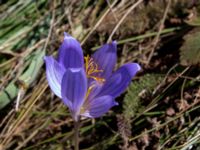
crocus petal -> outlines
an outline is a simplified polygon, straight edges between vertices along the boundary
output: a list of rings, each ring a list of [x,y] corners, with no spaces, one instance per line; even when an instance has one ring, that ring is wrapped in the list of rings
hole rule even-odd
[[[49,85],[51,89],[54,93],[56,95],[61,98],[61,82],[63,75],[65,71],[65,68],[60,65],[52,56],[45,56],[44,58],[46,66],[46,74]]]
[[[65,66],[66,70],[68,68],[78,68],[83,67],[84,63],[83,52],[80,43],[74,38],[68,34],[66,33],[64,33],[64,40],[59,49],[58,61]]]
[[[88,99],[94,99],[100,92],[102,88],[103,84],[100,83],[94,80],[95,81],[93,81],[88,84],[90,89],[91,89],[91,90],[88,96]]]
[[[121,94],[127,87],[131,81],[132,77],[141,69],[140,66],[136,63],[128,63],[119,68],[106,82],[104,86],[102,87],[101,92],[97,95],[99,96],[106,95],[110,95],[114,97],[115,98]]]
[[[118,104],[118,103],[114,101],[114,99],[110,96],[101,96],[103,97],[99,97],[95,99],[90,100],[87,106],[83,106],[86,111],[82,114],[80,115],[91,118],[96,118],[101,116],[107,112],[110,108]]]
[[[83,68],[70,68],[68,69],[67,69],[63,76],[63,78],[61,84],[61,92],[62,98],[64,102],[69,108],[75,120],[77,119],[80,109],[84,101],[84,98],[86,94],[87,90],[87,81],[85,72]]]
[[[110,76],[113,70],[116,63],[117,57],[117,53],[116,55],[117,49],[117,42],[115,41],[111,42],[113,43],[103,45],[102,47],[95,52],[92,56],[93,60],[94,58],[95,63],[97,63],[100,69],[104,71],[102,73],[101,75],[102,77],[107,78]]]

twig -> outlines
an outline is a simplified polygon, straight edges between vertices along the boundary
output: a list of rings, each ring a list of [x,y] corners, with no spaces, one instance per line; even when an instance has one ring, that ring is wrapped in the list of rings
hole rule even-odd
[[[114,18],[117,23],[118,21],[118,19],[114,12],[112,8],[109,0],[106,0],[107,3],[111,12],[112,13]]]
[[[171,0],[168,0],[168,3],[165,10],[163,17],[161,21],[161,24],[160,24],[158,32],[156,36],[152,45],[152,48],[148,58],[146,64],[150,64],[149,63],[152,57],[156,47],[159,41],[160,36],[163,29],[165,20],[166,20],[167,14],[169,10],[169,8],[171,4]]]
[[[99,20],[91,30],[86,36],[81,43],[82,46],[89,37],[96,29],[100,24],[106,16],[110,11],[110,9],[108,9]],[[115,0],[110,7],[111,9],[117,2],[117,0]]]
[[[46,123],[41,124],[40,127],[39,127],[32,132],[29,137],[28,137],[20,144],[19,145],[19,146],[15,148],[15,150],[19,150],[25,146],[29,141],[33,139],[33,137],[37,135],[39,131],[47,125],[47,122],[49,122],[50,118],[49,120],[49,117],[47,121],[44,122]]]
[[[121,45],[129,42],[135,42],[133,41],[144,40],[142,39],[153,37],[157,35],[157,32],[151,32],[149,33],[145,33],[145,34],[132,37],[125,39],[119,40],[117,43],[117,45]],[[174,28],[167,28],[161,31],[162,36],[164,33],[164,35],[170,33],[174,32],[181,29],[180,27],[175,27],[177,28],[172,27]],[[91,49],[93,51],[101,47],[100,45],[98,46],[96,46]],[[150,50],[146,51],[149,52],[149,51]]]
[[[183,83],[181,87],[181,97],[180,95],[181,99],[181,104],[179,109],[182,110],[186,109],[185,108],[185,104],[186,104],[184,100],[184,90],[187,79],[184,79]]]
[[[117,30],[123,22],[127,16],[128,16],[130,12],[134,10],[134,8],[136,8],[139,4],[143,2],[143,0],[138,0],[134,5],[133,4],[131,8],[130,6],[130,8],[124,15],[120,20],[113,30],[110,36],[109,37],[107,42],[110,42],[111,41],[113,36]]]
[[[12,137],[15,133],[17,129],[24,120],[27,115],[31,113],[30,112],[32,109],[34,105],[38,100],[47,88],[49,86],[44,82],[44,78],[40,79],[42,80],[40,81],[44,83],[45,84],[43,84],[38,88],[37,88],[32,92],[36,94],[34,94],[30,97],[29,101],[25,107],[27,108],[22,112],[20,113],[18,118],[20,119],[15,120],[15,123],[14,121],[13,126],[10,126],[10,130],[8,131],[7,135],[1,142],[2,145],[6,148],[8,143],[12,140]]]
[[[9,50],[6,51],[0,51],[1,54],[6,54],[11,55],[15,57],[19,57],[21,55],[19,54]]]
[[[167,121],[166,121],[158,126],[159,127],[155,127],[151,129],[147,130],[147,133],[150,133],[158,129],[159,128],[163,127],[170,123],[171,122],[172,122],[182,117],[183,113],[187,113],[191,107],[192,108],[195,104],[196,106],[200,101],[198,101],[194,103],[184,110],[183,110],[180,112],[173,118]],[[136,136],[129,139],[129,141],[131,141],[135,140],[144,135],[144,133],[140,133],[142,134]]]
[[[13,120],[14,116],[13,113],[14,115],[13,111],[14,112],[13,108],[5,117],[5,119],[4,117],[0,124],[0,128],[3,128],[3,130],[1,130],[0,137],[1,139],[3,137],[5,133],[9,130],[10,125]]]
[[[38,27],[38,25],[47,15],[47,13],[45,13],[42,17],[37,20],[36,21],[30,28],[26,29],[24,29],[24,31],[18,35],[17,36],[15,35],[10,38],[3,43],[0,47],[0,50],[1,52],[4,51],[14,43],[15,43],[15,41],[21,38],[22,39],[26,37],[29,32],[33,30],[37,25]]]
[[[137,119],[146,112],[150,111],[151,110],[157,106],[158,106],[158,101],[160,96],[158,96],[152,100],[150,104],[148,104],[148,105],[145,109],[145,111],[139,114],[139,115],[135,117],[133,121]],[[163,89],[161,94],[159,95],[161,95],[167,91],[180,77],[181,76],[187,72],[190,68],[191,67],[186,67],[172,82]]]
[[[43,49],[45,52],[50,39],[54,25],[55,16],[55,12],[56,0],[53,1],[52,12],[52,16],[51,23],[48,35]],[[22,87],[21,87],[18,93],[16,101],[15,110],[18,111],[19,109],[20,100],[24,97],[25,93],[25,89]]]
[[[166,74],[163,80],[162,82],[161,80],[161,82],[155,89],[152,93],[154,96],[156,92],[160,89],[163,84],[164,86],[164,84],[166,81],[171,72],[178,66],[178,64],[174,64],[176,65],[172,66]]]
[[[46,42],[46,38],[45,38],[43,39],[42,39],[36,43],[31,47],[25,50],[24,52],[20,53],[20,56],[24,58],[25,58],[34,50],[38,48],[38,47]]]
[[[69,9],[67,9],[65,14],[66,14],[69,24],[70,28],[71,26],[72,34],[74,30],[74,26],[72,21],[71,12],[72,3],[71,2],[67,8]]]
[[[52,16],[51,23],[49,31],[48,36],[45,43],[44,48],[45,52],[47,47],[47,46],[49,42],[52,32],[54,26],[55,14],[56,0],[53,1],[53,5]]]

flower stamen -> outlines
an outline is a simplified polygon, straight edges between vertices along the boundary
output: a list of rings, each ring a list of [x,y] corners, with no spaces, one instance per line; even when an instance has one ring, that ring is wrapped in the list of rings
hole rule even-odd
[[[95,85],[93,83],[88,89],[86,94],[85,99],[89,98],[88,97]]]
[[[97,81],[101,83],[105,82],[105,79],[101,77],[98,76],[98,74],[103,72],[103,70],[100,70],[98,64],[94,62],[93,58],[90,58],[88,54],[85,58],[84,56],[85,61],[85,65],[86,73],[88,78],[92,78]]]
[[[92,90],[95,86],[95,84],[93,84],[90,86],[89,87],[85,96],[85,100],[84,104],[81,108],[80,112],[83,113],[85,112],[85,109],[86,111],[89,107],[88,98]]]

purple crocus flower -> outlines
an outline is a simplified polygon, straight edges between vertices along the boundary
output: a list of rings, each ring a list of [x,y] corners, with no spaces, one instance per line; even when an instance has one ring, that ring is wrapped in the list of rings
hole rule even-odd
[[[61,98],[65,105],[67,105],[71,113],[74,120],[77,121],[80,116],[86,116],[84,117],[94,118],[102,116],[105,113],[112,107],[118,104],[114,99],[121,94],[127,87],[131,81],[131,80],[140,69],[140,66],[136,63],[128,63],[124,65],[117,70],[113,72],[117,59],[117,44],[115,40],[112,43],[104,45],[100,48],[90,57],[89,56],[85,57],[83,56],[83,52],[79,42],[74,38],[66,33],[64,33],[64,40],[59,49],[58,59],[55,59],[51,56],[45,56],[46,70],[47,79],[50,87],[53,92],[60,98]]]

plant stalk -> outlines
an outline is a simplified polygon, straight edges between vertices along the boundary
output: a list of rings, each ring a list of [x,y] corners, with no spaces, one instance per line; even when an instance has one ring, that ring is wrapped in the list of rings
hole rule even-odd
[[[74,121],[74,150],[79,150],[79,133],[80,123],[79,119],[76,121]]]

